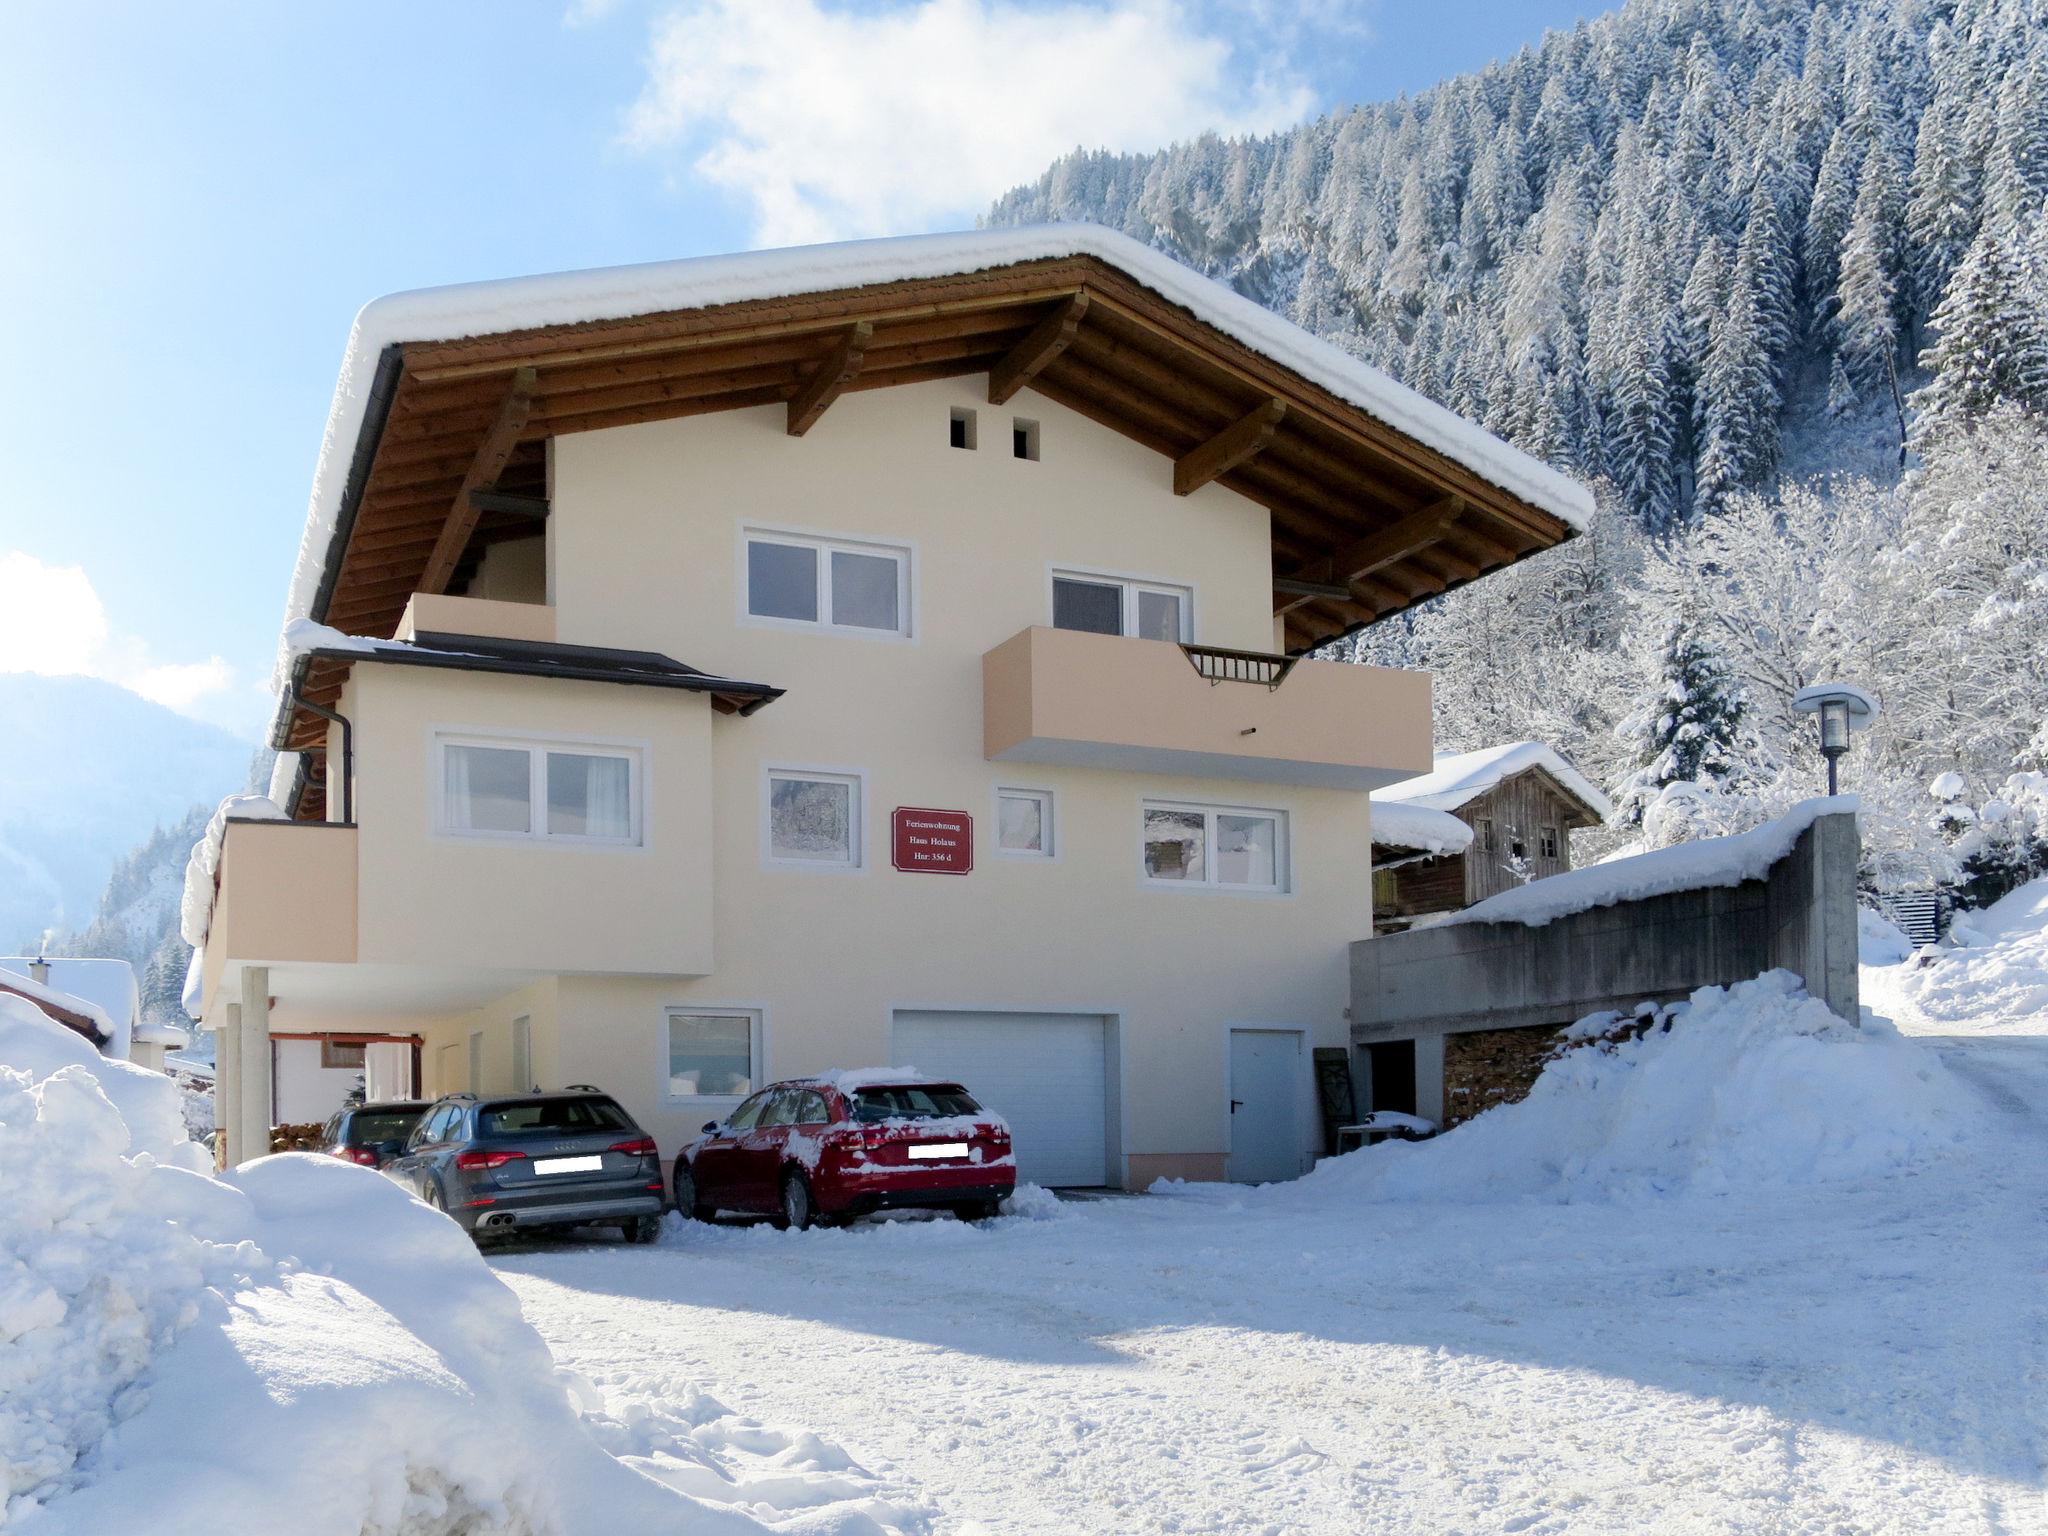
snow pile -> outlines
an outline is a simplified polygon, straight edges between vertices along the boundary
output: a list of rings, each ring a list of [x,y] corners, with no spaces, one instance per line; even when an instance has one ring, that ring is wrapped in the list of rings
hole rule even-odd
[[[1446,923],[1513,922],[1540,927],[1561,917],[1623,902],[1707,887],[1730,887],[1764,876],[1771,866],[1790,853],[1799,836],[1819,817],[1830,814],[1853,814],[1859,807],[1855,795],[1804,800],[1775,821],[1741,834],[1686,843],[1554,875],[1493,896],[1445,919]]]
[[[1951,924],[1946,945],[1928,951],[1917,964],[1865,970],[1865,990],[1872,1005],[1911,1021],[1915,1030],[1962,1034],[2048,1034],[2048,875],[2018,888],[1987,909],[1959,915]]]
[[[460,1229],[375,1172],[306,1153],[263,1158],[220,1180],[193,1170],[204,1155],[180,1138],[176,1090],[166,1079],[97,1056],[69,1032],[16,999],[0,1015],[0,1357],[0,1527],[27,1536],[88,1536],[145,1531],[164,1536],[566,1536],[618,1532],[760,1532],[750,1513],[700,1502],[610,1456],[572,1403],[548,1351]],[[749,1482],[748,1500],[807,1533],[865,1536],[882,1529],[871,1501],[841,1499],[844,1471],[820,1488],[793,1463],[778,1483]]]
[[[1447,1200],[1537,1199],[1568,1202],[1873,1180],[1908,1170],[1941,1154],[1961,1139],[1979,1111],[1933,1053],[1874,1017],[1852,1027],[1804,992],[1790,972],[1774,971],[1731,988],[1703,987],[1686,1003],[1657,1015],[1638,1039],[1619,1015],[1594,1015],[1572,1029],[1602,1042],[1567,1050],[1547,1065],[1525,1101],[1495,1108],[1432,1142],[1383,1145],[1327,1161],[1283,1197],[1318,1203],[1336,1199]]]
[[[1858,923],[1859,964],[1865,966],[1886,966],[1905,960],[1913,953],[1913,944],[1895,924],[1877,912],[1858,906]]]

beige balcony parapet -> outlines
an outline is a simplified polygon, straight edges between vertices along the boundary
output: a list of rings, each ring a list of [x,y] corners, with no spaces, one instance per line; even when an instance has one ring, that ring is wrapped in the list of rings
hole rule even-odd
[[[410,640],[420,633],[482,636],[521,641],[551,643],[557,640],[556,609],[550,605],[415,592],[408,600],[392,639]]]
[[[1271,688],[1264,681],[1210,680],[1179,644],[1033,626],[984,654],[984,752],[992,761],[1056,764],[1366,790],[1428,771],[1432,761],[1431,683],[1428,674],[1324,661],[1296,660]],[[1277,657],[1267,666],[1211,668],[1263,677],[1282,670]]]
[[[205,950],[204,985],[210,1001],[225,964],[305,962],[354,963],[357,958],[358,833],[355,827],[338,823],[274,821],[233,821],[227,826],[221,852],[219,884]]]

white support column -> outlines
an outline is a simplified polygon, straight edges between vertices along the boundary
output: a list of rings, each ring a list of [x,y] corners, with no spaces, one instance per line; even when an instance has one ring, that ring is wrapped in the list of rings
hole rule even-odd
[[[241,1130],[240,1101],[241,1005],[235,1001],[225,1005],[225,1024],[216,1031],[216,1077],[214,1099],[215,1122],[218,1132],[217,1143],[222,1144],[222,1155],[217,1158],[217,1168],[231,1167],[238,1154]]]
[[[244,965],[242,972],[239,1083],[241,1141],[234,1154],[239,1163],[269,1154],[273,1113],[272,1051],[269,1024],[269,983],[267,966]]]

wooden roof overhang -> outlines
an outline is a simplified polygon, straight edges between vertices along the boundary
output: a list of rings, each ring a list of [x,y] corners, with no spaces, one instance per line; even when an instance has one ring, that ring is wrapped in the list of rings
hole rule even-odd
[[[1270,509],[1276,610],[1291,653],[1320,645],[1571,537],[1572,526],[1218,329],[1096,256],[1076,255],[1013,263],[979,272],[438,341],[393,343],[381,354],[312,617],[348,633],[389,637],[411,593],[446,591],[489,541],[532,533],[544,514],[545,441],[553,436],[755,406],[786,405],[790,433],[801,436],[842,392],[986,373],[993,404],[1029,388],[1159,452],[1182,495],[1215,481]],[[323,725],[309,710],[293,709],[272,744],[294,750],[316,744]],[[331,706],[343,668],[315,664],[301,681],[301,697]]]

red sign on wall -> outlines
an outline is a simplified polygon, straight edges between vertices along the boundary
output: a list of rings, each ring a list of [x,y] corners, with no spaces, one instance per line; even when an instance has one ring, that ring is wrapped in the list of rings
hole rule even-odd
[[[972,816],[960,811],[898,806],[892,816],[892,856],[894,867],[899,871],[956,874],[968,874],[973,866]]]

